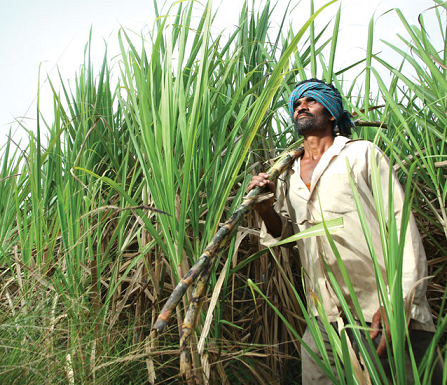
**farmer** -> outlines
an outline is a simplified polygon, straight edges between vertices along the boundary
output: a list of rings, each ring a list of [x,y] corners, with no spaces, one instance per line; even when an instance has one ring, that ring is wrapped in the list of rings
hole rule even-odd
[[[334,87],[316,79],[311,79],[298,84],[290,96],[288,106],[297,134],[304,137],[304,153],[278,180],[277,186],[267,179],[269,174],[262,173],[252,178],[247,191],[257,186],[265,187],[276,195],[276,203],[273,198],[256,204],[255,209],[262,219],[261,242],[267,247],[283,239],[323,221],[343,217],[344,227],[332,235],[353,286],[365,319],[375,331],[370,333],[377,347],[377,351],[383,362],[387,362],[386,335],[390,338],[384,313],[380,305],[373,263],[362,229],[347,171],[347,163],[358,191],[382,274],[386,278],[378,220],[373,197],[371,177],[371,161],[376,162],[380,171],[382,195],[384,199],[384,213],[388,213],[388,190],[392,188],[394,199],[394,212],[399,231],[404,199],[404,193],[395,175],[392,176],[392,186],[389,186],[389,161],[373,143],[363,140],[355,141],[348,138],[354,125],[348,112],[343,110],[340,92]],[[355,314],[352,300],[327,237],[321,236],[304,239],[297,242],[305,279],[308,310],[319,317],[311,294],[317,295],[329,320],[335,328],[344,319],[340,303],[329,280],[324,262],[328,264],[337,281],[351,310]],[[416,359],[420,359],[426,350],[435,330],[426,296],[426,280],[417,286],[411,313],[411,340]],[[405,299],[414,284],[427,274],[426,257],[414,218],[410,217],[405,242],[402,285]],[[332,384],[330,380],[306,351],[302,347],[303,384]],[[319,355],[308,328],[302,339]],[[319,321],[327,347],[331,349],[324,329]]]

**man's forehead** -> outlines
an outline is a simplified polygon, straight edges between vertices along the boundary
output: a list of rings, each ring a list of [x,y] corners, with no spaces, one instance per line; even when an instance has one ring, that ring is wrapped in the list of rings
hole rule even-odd
[[[297,101],[310,100],[315,100],[315,98],[311,96],[304,96],[298,99],[297,100]]]

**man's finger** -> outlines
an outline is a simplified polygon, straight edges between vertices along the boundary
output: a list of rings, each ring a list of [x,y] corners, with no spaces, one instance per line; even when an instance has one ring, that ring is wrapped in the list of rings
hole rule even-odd
[[[386,350],[386,337],[384,332],[381,337],[380,342],[376,350],[378,356],[381,357],[384,353]]]
[[[371,328],[374,329],[370,331],[370,337],[371,339],[375,339],[379,334],[379,333],[381,330],[382,326],[380,313],[376,313],[373,317],[371,324]]]
[[[380,329],[376,328],[373,329],[375,330],[370,331],[370,338],[373,340],[379,335]]]

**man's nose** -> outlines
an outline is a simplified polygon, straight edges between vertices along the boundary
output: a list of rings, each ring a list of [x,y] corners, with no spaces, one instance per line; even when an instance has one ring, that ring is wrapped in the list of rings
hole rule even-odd
[[[298,109],[298,114],[302,112],[307,111],[309,110],[309,106],[308,103],[304,102],[302,103],[301,103]]]
[[[304,110],[308,110],[308,108],[309,106],[307,101],[303,100],[303,102],[302,100],[299,106],[299,111]]]

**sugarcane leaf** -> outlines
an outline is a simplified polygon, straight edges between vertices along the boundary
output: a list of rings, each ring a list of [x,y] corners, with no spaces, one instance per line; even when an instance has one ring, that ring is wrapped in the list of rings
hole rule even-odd
[[[329,233],[334,233],[338,230],[344,228],[343,218],[342,217],[338,218],[329,220],[324,223],[320,223],[287,238],[272,245],[272,247],[279,246],[290,243],[295,242],[302,239],[309,238],[314,236],[318,236],[325,235],[325,226],[331,232]]]
[[[318,236],[325,235],[325,232],[323,224],[317,224],[290,237],[282,241],[278,242],[267,248],[262,249],[237,264],[237,266],[230,270],[230,275],[236,273],[245,266],[250,263],[254,261],[269,251],[272,247],[279,246],[295,242],[299,240],[309,238],[314,236]],[[337,218],[330,220],[326,221],[326,226],[330,232],[335,232],[343,227],[343,218]]]

